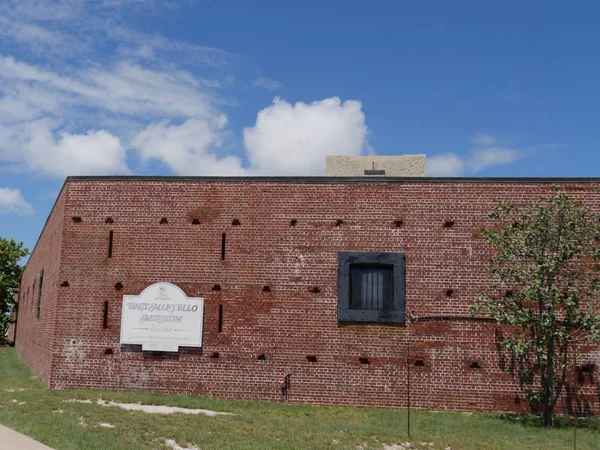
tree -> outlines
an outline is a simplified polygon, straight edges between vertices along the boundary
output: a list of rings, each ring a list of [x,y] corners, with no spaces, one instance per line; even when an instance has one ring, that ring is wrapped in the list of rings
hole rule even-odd
[[[18,243],[13,240],[9,240],[0,237],[0,342],[4,339],[10,320],[9,314],[14,306],[14,294],[18,287],[23,268],[19,263],[23,257],[27,256],[29,252],[22,243]]]
[[[526,206],[499,201],[489,216],[499,226],[483,228],[475,236],[482,237],[491,247],[490,272],[495,281],[477,300],[472,308],[472,313],[485,312],[498,323],[505,324],[506,334],[500,343],[521,361],[520,380],[529,384],[528,395],[529,401],[541,408],[544,426],[554,427],[554,407],[562,392],[565,383],[570,352],[578,342],[600,340],[600,264],[600,222],[586,206],[564,194],[556,186],[552,186],[550,194]]]

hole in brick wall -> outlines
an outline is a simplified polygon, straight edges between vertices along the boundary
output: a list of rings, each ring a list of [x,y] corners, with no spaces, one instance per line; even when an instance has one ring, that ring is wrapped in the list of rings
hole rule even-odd
[[[297,222],[297,220],[296,219],[292,219],[292,221],[291,219],[289,225],[292,227],[296,226]]]
[[[446,220],[443,225],[444,228],[452,228],[455,224],[456,223],[452,220]]]
[[[159,223],[162,224],[168,224],[168,219],[166,217],[162,217]]]
[[[198,225],[200,224],[200,220],[196,218],[192,219],[192,224],[194,225]]]
[[[446,296],[448,297],[452,297],[452,296],[454,292],[452,289],[447,289],[445,293]]]
[[[307,355],[306,358],[307,361],[312,363],[316,363],[317,361],[317,357],[314,355]]]
[[[108,250],[108,258],[112,258],[113,250],[113,243],[114,237],[114,233],[111,229],[111,231],[109,231]]]
[[[107,301],[104,302],[103,313],[103,328],[106,329],[108,328],[108,310],[109,302]]]
[[[111,217],[107,217],[105,220],[105,223],[108,224],[113,224],[114,221],[113,220]]]
[[[258,355],[256,359],[259,360],[266,360],[266,356],[263,352],[262,354]]]
[[[73,216],[72,219],[73,223],[80,223],[82,222],[82,218],[79,216]]]
[[[480,369],[481,367],[480,363],[476,361],[473,361],[472,363],[471,361],[470,368],[475,369]]]
[[[265,285],[264,287],[263,285],[262,292],[271,292],[271,290],[270,286]]]
[[[73,345],[74,345],[78,342],[76,340],[72,340],[71,343]]]
[[[594,368],[593,365],[594,364],[588,364],[581,366],[581,372],[584,373],[592,373]]]
[[[213,352],[210,357],[210,358],[215,359],[221,358],[220,357],[220,356],[219,352]]]
[[[514,221],[512,224],[513,229],[514,228],[518,228],[520,227],[520,223],[518,221]]]
[[[367,358],[361,357],[363,358],[359,358],[359,362],[362,364],[370,364],[370,360]]]
[[[221,291],[221,286],[219,284],[215,284],[214,286],[213,284],[212,290],[215,291]]]
[[[103,353],[106,355],[112,355],[114,353],[112,348],[106,348]]]
[[[241,225],[241,221],[238,219],[233,219],[232,222],[232,226],[239,226]]]
[[[394,221],[394,225],[397,229],[398,228],[402,227],[404,223],[403,220],[396,220]]]
[[[507,290],[505,293],[505,297],[512,297],[513,295],[513,291],[511,290]]]
[[[421,367],[425,366],[424,360],[422,359],[416,359],[414,365],[414,366],[418,366]]]
[[[221,252],[221,260],[225,260],[226,252],[226,233],[222,233]]]
[[[224,305],[220,304],[218,310],[218,332],[220,333],[222,332],[223,324],[223,306]]]
[[[64,281],[61,283],[61,287],[69,287],[70,285],[68,281]]]
[[[114,286],[116,290],[121,290],[123,288],[123,284],[121,282],[117,282]]]
[[[335,222],[335,226],[337,227],[341,226],[344,222],[343,220],[339,219]]]
[[[312,293],[319,293],[321,292],[319,287],[313,287],[308,290]]]

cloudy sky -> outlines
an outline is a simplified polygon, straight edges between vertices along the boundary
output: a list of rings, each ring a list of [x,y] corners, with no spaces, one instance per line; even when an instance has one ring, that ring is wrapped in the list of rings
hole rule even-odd
[[[598,57],[600,7],[594,2],[578,2],[577,8],[562,2],[502,2],[493,7],[476,2],[319,1],[287,2],[268,0],[1,0],[0,5],[0,236],[13,237],[32,247],[66,175],[148,174],[157,175],[322,175],[325,154],[427,154],[429,176],[596,176],[597,170],[600,65]]]

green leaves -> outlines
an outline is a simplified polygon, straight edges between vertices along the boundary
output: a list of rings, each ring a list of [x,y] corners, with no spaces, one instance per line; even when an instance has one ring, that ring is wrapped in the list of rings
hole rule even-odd
[[[597,262],[600,258],[600,221],[592,216],[590,210],[579,202],[571,199],[556,186],[551,186],[549,197],[543,197],[530,204],[498,203],[489,216],[495,223],[493,227],[483,228],[474,233],[474,238],[483,239],[492,249],[490,272],[496,281],[475,302],[471,309],[471,313],[484,312],[499,323],[508,325],[513,335],[503,340],[503,346],[523,361],[530,362],[520,370],[526,380],[540,379],[542,387],[534,394],[551,420],[553,406],[560,395],[564,383],[567,356],[570,346],[581,340],[600,340],[600,281]]]
[[[13,240],[8,240],[0,237],[0,341],[4,338],[6,328],[9,324],[10,318],[8,315],[14,304],[13,296],[18,287],[23,268],[18,263],[29,253],[22,243],[18,243]]]

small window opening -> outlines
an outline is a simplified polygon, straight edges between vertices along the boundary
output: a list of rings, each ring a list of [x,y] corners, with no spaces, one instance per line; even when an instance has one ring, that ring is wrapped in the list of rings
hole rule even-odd
[[[104,302],[103,315],[103,328],[106,329],[108,328],[108,312],[109,302],[107,301]]]
[[[266,360],[266,355],[263,353],[257,356],[257,360]]]
[[[219,284],[215,284],[214,286],[213,284],[212,290],[215,291],[221,291],[221,286]]]
[[[476,361],[474,361],[470,364],[470,368],[475,369],[480,369],[481,367],[480,363]]]
[[[198,225],[200,224],[200,220],[196,218],[192,219],[192,224],[194,225]]]
[[[241,225],[241,221],[238,219],[233,219],[232,222],[232,226],[239,226]]]
[[[218,313],[218,333],[221,333],[223,329],[223,305],[221,304],[219,304]]]
[[[455,224],[456,223],[452,220],[446,220],[444,223],[444,228],[452,228]]]
[[[221,260],[225,260],[226,254],[226,233],[222,233],[221,252]]]
[[[421,367],[425,366],[424,360],[422,359],[416,359],[414,365],[415,366]]]
[[[113,252],[113,245],[114,233],[111,229],[111,231],[109,231],[108,254],[108,258],[112,258]]]
[[[113,224],[114,221],[113,220],[111,217],[107,217],[105,220],[105,224]]]
[[[73,216],[72,219],[73,223],[80,223],[82,222],[82,218],[79,216]]]
[[[219,352],[213,352],[210,357],[210,358],[215,359],[221,358],[220,357],[220,356]]]
[[[263,285],[262,292],[271,292],[271,290],[270,286],[266,285],[264,287]]]
[[[160,221],[161,226],[163,224],[168,224],[168,219],[166,217],[162,217]]]
[[[370,364],[370,360],[367,358],[361,357],[363,358],[359,358],[359,362],[362,364]]]
[[[312,363],[316,363],[317,361],[317,357],[314,355],[307,355],[306,358],[307,361]]]
[[[296,226],[297,222],[297,220],[296,219],[292,219],[292,221],[291,219],[289,225],[292,227]]]
[[[68,281],[64,281],[61,283],[61,287],[69,287],[70,285]]]
[[[121,290],[123,288],[123,284],[121,282],[117,282],[114,286],[116,290]]]
[[[39,320],[40,317],[41,311],[41,303],[43,284],[44,272],[43,268],[39,274],[39,283],[37,300],[36,311],[36,316]]]

